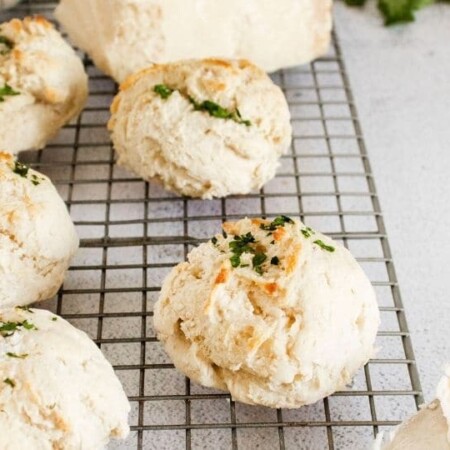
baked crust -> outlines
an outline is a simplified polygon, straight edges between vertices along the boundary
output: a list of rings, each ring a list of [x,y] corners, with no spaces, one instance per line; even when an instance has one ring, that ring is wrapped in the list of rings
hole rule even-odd
[[[129,75],[154,63],[163,63],[190,58],[222,57],[234,59],[247,58],[268,72],[309,62],[327,52],[330,42],[332,23],[331,0],[233,0],[209,2],[195,0],[62,0],[56,10],[56,17],[66,29],[74,43],[88,53],[99,68],[120,83]]]
[[[224,225],[225,235],[216,235],[212,241],[201,245],[190,253],[187,261],[176,266],[166,279],[154,311],[154,324],[159,338],[177,368],[199,384],[229,391],[235,400],[277,408],[295,408],[315,402],[336,391],[344,389],[356,372],[374,353],[374,343],[379,323],[379,313],[373,288],[354,258],[344,247],[296,220],[275,226],[272,221],[245,219]],[[234,249],[240,248],[244,239],[250,248],[239,254],[238,261]],[[272,235],[279,229],[286,230],[277,242]],[[254,256],[259,253],[265,254],[258,259],[263,263],[255,267]]]
[[[73,224],[63,201],[49,179],[42,174],[16,162],[11,154],[0,152],[0,308],[26,305],[53,297],[61,285],[72,257],[78,248],[79,241]]]
[[[0,131],[0,148],[11,153],[16,153],[23,150],[41,149],[57,133],[60,128],[81,112],[88,94],[87,77],[80,59],[49,22],[43,16],[27,17],[22,20],[14,19],[0,25],[0,35],[10,43],[0,52],[0,88],[9,87],[14,91],[14,95],[5,95],[0,103],[0,120],[3,125]]]
[[[206,59],[202,60],[189,60],[163,65],[155,65],[128,77],[120,87],[120,91],[111,105],[112,116],[108,125],[118,157],[118,163],[134,172],[146,180],[158,180],[167,189],[183,195],[208,199],[233,194],[245,194],[259,188],[274,176],[282,154],[286,153],[290,145],[292,132],[288,105],[282,92],[261,69],[245,60]],[[221,118],[200,108],[205,101],[222,109],[223,114],[232,114],[232,118]],[[159,85],[171,90],[166,98],[162,98],[155,90]]]

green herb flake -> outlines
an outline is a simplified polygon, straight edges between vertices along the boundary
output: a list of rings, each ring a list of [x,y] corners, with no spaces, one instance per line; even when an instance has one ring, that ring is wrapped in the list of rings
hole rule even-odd
[[[28,177],[30,169],[30,167],[18,161],[16,161],[13,169],[12,169],[14,173],[24,178],[29,179],[29,181],[35,186],[39,185],[42,181],[46,181],[44,180],[46,179],[38,177],[36,174],[32,173],[29,178]]]
[[[167,99],[173,94],[174,90],[163,84],[159,84],[153,87],[154,92],[158,94],[161,98],[165,100]]]
[[[259,275],[262,276],[263,274],[263,270],[261,266],[258,266],[254,267],[255,272]]]
[[[20,355],[15,353],[9,352],[8,352],[5,354],[9,357],[19,359],[24,359],[28,357],[30,355],[26,354],[20,354]]]
[[[239,120],[236,120],[236,118],[233,118],[233,120],[237,121],[237,122],[245,125],[249,127],[249,126],[253,125],[252,124],[250,120],[244,120],[242,117],[240,112],[238,108],[236,108],[235,114],[237,118]]]
[[[436,2],[436,0],[378,0],[378,8],[383,15],[387,26],[395,24],[413,22],[415,19],[415,12]],[[366,0],[344,0],[348,6],[363,6],[366,4]]]
[[[31,183],[36,186],[40,184],[40,183],[45,180],[43,178],[39,178],[36,174],[32,174],[31,177]]]
[[[249,232],[244,235],[239,236],[235,236],[234,240],[235,239],[237,241],[241,241],[245,243],[252,243],[256,242],[255,238],[251,232]]]
[[[322,249],[331,253],[335,252],[335,247],[331,246],[330,246],[326,244],[321,240],[317,240],[313,242],[315,244],[322,248]]]
[[[235,236],[233,241],[229,242],[229,246],[232,251],[241,251],[241,253],[247,251],[251,252],[252,251],[248,246],[248,244],[256,242],[255,238],[251,232],[248,232],[247,234],[239,236]]]
[[[20,92],[16,91],[10,86],[6,83],[5,84],[3,87],[0,87],[0,102],[4,102],[6,96],[15,96],[20,95]]]
[[[54,318],[53,316],[51,320],[53,321],[57,321],[58,319],[56,316]]]
[[[249,245],[255,242],[255,238],[250,232],[245,235],[239,236],[235,236],[233,241],[229,242],[229,247],[232,253],[236,255],[240,256],[244,253],[255,253],[254,249]]]
[[[246,234],[238,236],[234,236],[233,240],[229,244],[230,251],[234,254],[230,259],[232,267],[235,268],[240,267],[241,263],[241,258],[242,254],[246,253],[255,254],[255,249],[250,245],[256,243],[255,238],[251,232],[249,232]]]
[[[273,265],[278,266],[280,262],[279,258],[276,256],[275,256],[271,258],[271,265]]]
[[[224,229],[222,232],[223,237],[226,239],[227,239],[228,235],[225,231]]]
[[[256,253],[252,260],[253,268],[259,275],[262,275],[263,273],[262,265],[267,259],[267,255],[263,253]]]
[[[366,0],[345,0],[346,5],[351,6],[363,6],[365,4]]]
[[[6,322],[0,323],[0,335],[3,337],[8,337],[12,335],[22,327],[26,329],[27,330],[37,330],[37,329],[34,324],[31,323],[26,320],[22,322]]]
[[[275,231],[277,228],[284,227],[287,223],[292,224],[295,222],[290,218],[286,216],[282,215],[277,217],[268,225],[266,224],[261,224],[260,227],[262,230],[269,231]]]
[[[213,117],[224,119],[231,119],[232,117],[232,113],[226,109],[222,107],[216,103],[209,100],[205,100],[200,104],[195,105],[195,109],[197,110],[201,110],[207,112]]]
[[[4,323],[0,323],[0,333],[3,337],[7,337],[11,335],[18,330],[18,329],[21,325],[21,323],[19,322],[8,322]]]
[[[254,267],[257,266],[262,265],[267,259],[267,255],[263,253],[258,253],[253,257],[252,262]]]
[[[211,240],[212,244],[215,246],[217,245],[218,241],[216,237],[213,237]]]
[[[314,236],[315,232],[312,228],[308,227],[301,229],[301,232],[305,238],[310,238],[313,234]]]
[[[29,306],[17,306],[16,308],[24,311],[30,313],[34,313],[30,308]]]
[[[27,330],[37,330],[37,327],[33,324],[26,320],[20,325],[22,326]]]
[[[195,111],[200,111],[207,112],[211,116],[217,118],[228,120],[232,120],[239,124],[243,124],[249,127],[252,125],[251,121],[243,119],[239,110],[237,109],[233,112],[232,112],[216,103],[210,100],[206,100],[200,103],[196,101],[192,96],[187,97],[193,106]]]
[[[251,232],[247,233],[239,236],[234,236],[233,240],[229,244],[230,250],[233,254],[230,259],[233,268],[242,267],[248,267],[249,264],[241,264],[241,257],[244,253],[248,253],[252,254],[252,267],[258,274],[262,275],[263,273],[262,265],[267,259],[267,255],[259,250],[258,246],[253,244],[258,244],[254,236]]]
[[[240,255],[234,254],[230,259],[231,264],[233,268],[235,268],[239,267],[241,262]]]
[[[16,160],[13,170],[13,172],[18,175],[26,179],[29,171],[29,167],[26,165],[17,161]]]
[[[3,381],[4,383],[8,385],[12,388],[15,388],[16,384],[13,380],[9,378],[5,378]]]
[[[13,49],[14,45],[14,44],[10,39],[5,36],[0,35],[0,55],[4,55],[8,53]]]
[[[413,22],[415,19],[414,13],[418,10],[433,3],[435,0],[378,0],[378,7],[384,16],[385,20],[385,25],[391,25],[401,23]]]

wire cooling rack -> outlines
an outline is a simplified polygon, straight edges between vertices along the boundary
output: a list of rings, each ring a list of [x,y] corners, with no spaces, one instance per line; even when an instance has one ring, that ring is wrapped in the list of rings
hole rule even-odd
[[[204,449],[359,450],[368,448],[377,432],[394,426],[422,403],[420,383],[377,194],[341,52],[336,37],[329,55],[307,66],[279,72],[272,77],[284,90],[291,108],[294,138],[290,154],[284,157],[277,177],[258,192],[245,196],[233,196],[223,200],[201,201],[173,196],[156,185],[146,183],[114,165],[114,155],[105,125],[109,115],[108,108],[117,87],[112,81],[98,72],[85,57],[86,68],[90,76],[90,95],[87,107],[76,122],[64,128],[55,140],[42,151],[23,153],[20,157],[51,177],[68,206],[81,238],[81,248],[57,297],[40,305],[62,315],[93,338],[113,365],[130,399],[132,432],[127,441],[110,444],[113,449]],[[298,216],[309,225],[329,234],[351,250],[370,277],[377,292],[381,311],[382,323],[377,340],[379,352],[358,374],[347,391],[339,392],[317,404],[296,410],[273,410],[234,403],[226,393],[196,386],[176,371],[156,339],[152,323],[153,308],[164,276],[198,243],[216,233],[223,221],[248,216],[275,216],[280,214]],[[29,1],[2,15],[2,19],[36,13],[50,17],[56,2]]]

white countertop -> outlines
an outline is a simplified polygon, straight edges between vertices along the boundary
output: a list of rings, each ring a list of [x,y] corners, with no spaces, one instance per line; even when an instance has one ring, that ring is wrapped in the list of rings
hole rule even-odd
[[[367,147],[373,170],[395,263],[426,400],[433,398],[436,385],[446,362],[450,363],[450,299],[448,286],[450,279],[450,5],[435,5],[418,13],[416,22],[405,26],[385,27],[373,1],[366,9],[350,8],[339,2],[335,8],[336,24]]]

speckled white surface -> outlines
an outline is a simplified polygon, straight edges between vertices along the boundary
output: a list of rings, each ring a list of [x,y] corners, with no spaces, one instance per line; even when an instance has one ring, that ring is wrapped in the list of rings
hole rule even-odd
[[[384,28],[373,2],[362,10],[347,8],[340,1],[335,7],[336,22],[343,52],[379,194],[417,358],[426,401],[431,400],[445,363],[450,361],[450,302],[448,285],[450,277],[450,201],[450,5],[435,5],[417,14],[417,21],[412,25]]]

